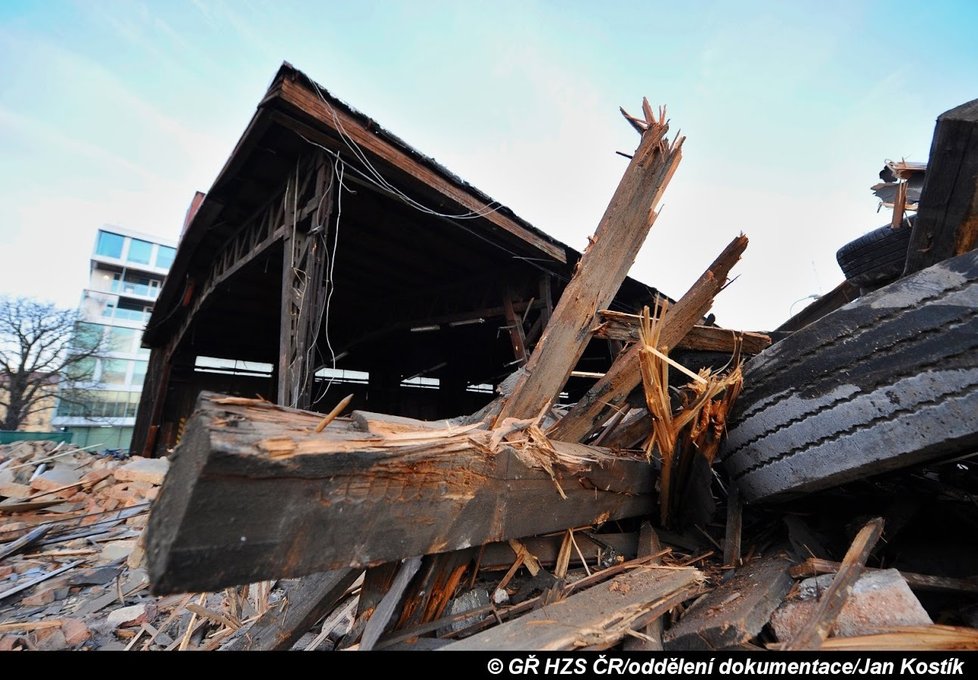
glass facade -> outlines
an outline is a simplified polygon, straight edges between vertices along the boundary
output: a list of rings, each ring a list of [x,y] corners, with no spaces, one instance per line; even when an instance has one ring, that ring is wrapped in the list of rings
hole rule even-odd
[[[169,269],[175,258],[176,249],[144,238],[99,229],[96,238],[89,286],[84,295],[81,310],[87,320],[78,324],[72,347],[77,350],[90,351],[97,347],[97,356],[81,361],[62,386],[53,426],[69,428],[77,445],[109,448],[129,448],[132,431],[132,420],[136,414],[146,376],[150,351],[141,347],[142,329],[135,327],[147,323],[164,281],[162,271]],[[100,256],[115,262],[99,261]]]

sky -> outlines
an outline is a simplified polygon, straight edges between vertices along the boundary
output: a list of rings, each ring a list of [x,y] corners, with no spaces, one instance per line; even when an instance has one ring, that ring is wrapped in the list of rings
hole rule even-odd
[[[583,250],[620,178],[638,136],[619,116],[618,105],[637,113],[644,95],[654,106],[667,104],[672,130],[686,135],[683,160],[663,199],[663,209],[629,274],[675,298],[682,294],[733,237],[744,231],[751,243],[713,309],[720,325],[747,330],[770,330],[843,280],[834,255],[839,246],[888,221],[869,189],[886,159],[926,160],[937,115],[978,96],[978,2],[772,1],[494,2],[222,0],[0,1],[0,295],[27,295],[73,308],[81,298],[97,228],[110,223],[175,241],[194,191],[208,190],[282,61],[289,61],[339,97],[548,233],[579,250]]]

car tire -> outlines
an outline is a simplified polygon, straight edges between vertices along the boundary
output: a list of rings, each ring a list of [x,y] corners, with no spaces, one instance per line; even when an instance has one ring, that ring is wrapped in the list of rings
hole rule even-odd
[[[894,229],[888,224],[866,234],[845,245],[837,251],[836,259],[847,280],[855,285],[864,287],[885,284],[898,278],[903,273],[912,230],[911,226],[902,226]]]
[[[978,251],[947,260],[860,298],[800,330],[753,358],[745,367],[743,391],[734,408],[721,457],[729,475],[748,501],[772,501],[835,486],[860,478],[931,460],[948,458],[978,452]]]

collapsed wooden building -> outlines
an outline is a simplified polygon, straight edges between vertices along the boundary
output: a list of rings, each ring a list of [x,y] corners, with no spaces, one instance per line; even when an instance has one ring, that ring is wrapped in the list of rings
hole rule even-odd
[[[581,254],[539,230],[328,93],[286,63],[279,70],[243,136],[185,230],[175,261],[143,338],[152,352],[131,450],[156,456],[173,447],[201,389],[265,398],[278,404],[329,411],[345,394],[354,393],[352,407],[431,420],[475,411],[493,398],[492,388],[527,360]],[[655,289],[627,278],[609,306],[635,313],[659,295]],[[603,373],[620,341],[596,340],[588,346],[578,368],[583,372]],[[566,387],[572,401],[586,389],[590,379],[573,377]],[[259,365],[259,372],[240,369]]]

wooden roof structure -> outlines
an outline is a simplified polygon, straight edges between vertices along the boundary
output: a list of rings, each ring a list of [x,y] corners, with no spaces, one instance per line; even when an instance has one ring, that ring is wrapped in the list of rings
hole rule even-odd
[[[248,126],[187,227],[143,340],[153,350],[132,445],[134,453],[162,453],[177,440],[180,421],[188,416],[198,393],[205,389],[262,396],[283,405],[327,411],[342,397],[354,393],[354,407],[429,419],[472,412],[493,395],[471,389],[477,385],[495,385],[526,361],[581,254],[536,228],[334,96],[286,62],[279,69]],[[636,311],[659,295],[655,289],[626,278],[612,306],[621,311]],[[271,364],[271,375],[200,371],[197,357]],[[600,372],[609,366],[613,352],[606,341],[593,340],[581,360],[581,370]],[[368,373],[365,384],[337,385],[323,367]],[[586,380],[572,378],[566,389],[574,396],[589,387]],[[422,377],[427,383],[408,387],[404,380]]]

